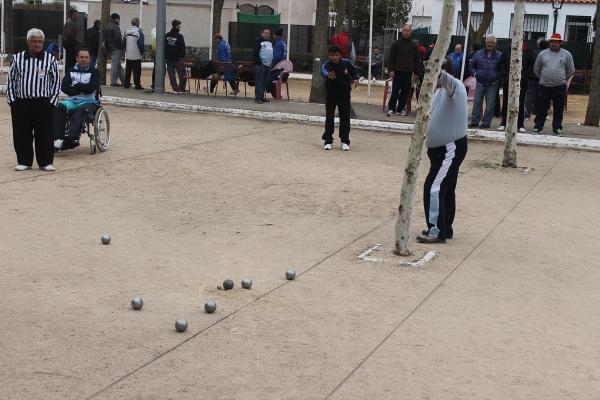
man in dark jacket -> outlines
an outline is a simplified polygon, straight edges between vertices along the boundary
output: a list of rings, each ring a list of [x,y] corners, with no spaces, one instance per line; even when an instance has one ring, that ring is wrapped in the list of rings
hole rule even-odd
[[[111,18],[110,22],[104,27],[103,33],[107,54],[110,55],[111,61],[111,86],[121,86],[118,82],[124,83],[124,71],[121,62],[121,54],[123,46],[122,34],[120,28],[120,18],[119,14],[113,13],[110,18]]]
[[[341,142],[341,149],[344,151],[350,151],[350,138],[349,140],[350,126],[351,94],[352,86],[357,84],[358,76],[356,68],[349,60],[341,58],[341,49],[337,46],[330,46],[328,53],[329,60],[321,65],[321,72],[326,81],[326,116],[325,131],[322,137],[324,141],[324,150],[332,150],[335,110],[337,106],[340,120],[339,130],[339,134]]]
[[[57,107],[54,120],[55,124],[55,137],[54,146],[57,150],[74,148],[78,146],[81,129],[86,113],[96,112],[97,104],[97,93],[100,87],[100,75],[98,70],[90,66],[89,61],[89,53],[87,49],[83,48],[78,51],[77,58],[77,62],[75,66],[67,70],[63,79],[61,87],[62,92],[70,96],[65,100],[61,101]],[[67,119],[70,119],[69,131],[65,133],[65,127]]]
[[[77,22],[79,18],[79,14],[77,10],[71,9],[69,12],[69,18],[66,22],[63,29],[62,34],[63,46],[65,50],[65,67],[66,69],[70,68],[74,66],[76,62],[76,50],[80,45],[80,41],[78,37]]]
[[[273,57],[273,47],[270,41],[270,30],[265,27],[255,42],[253,53],[255,80],[255,101],[258,105],[268,101],[265,96],[265,93],[267,89]]]
[[[399,111],[403,117],[406,113],[404,108],[410,93],[413,73],[419,73],[421,61],[419,50],[417,44],[411,39],[412,33],[412,28],[410,24],[405,24],[402,30],[402,37],[392,44],[388,61],[389,76],[393,79],[392,91],[388,105],[388,117]]]
[[[486,48],[476,52],[470,63],[470,72],[475,77],[477,82],[473,104],[473,109],[470,127],[475,128],[479,126],[484,98],[486,104],[484,116],[482,123],[481,128],[486,129],[490,127],[493,116],[497,93],[499,88],[500,72],[502,53],[496,49],[496,38],[492,35],[488,35],[486,39]]]
[[[532,52],[532,64],[527,77],[527,93],[525,101],[526,116],[524,117],[529,118],[530,114],[535,114],[536,110],[535,109],[538,93],[539,79],[534,73],[533,66],[538,55],[542,51],[549,47],[549,42],[543,37],[539,37],[536,42],[536,48]]]
[[[99,41],[101,22],[100,20],[96,20],[91,28],[88,29],[85,34],[85,44],[89,51],[90,59],[90,66],[95,69],[98,56],[99,48]]]
[[[175,93],[181,93],[185,92],[186,84],[186,79],[184,75],[184,71],[180,66],[180,60],[186,57],[184,36],[180,33],[181,27],[181,21],[177,20],[172,20],[172,30],[166,34],[166,45],[165,56],[168,74],[171,86]],[[179,83],[177,82],[176,71],[179,78]]]

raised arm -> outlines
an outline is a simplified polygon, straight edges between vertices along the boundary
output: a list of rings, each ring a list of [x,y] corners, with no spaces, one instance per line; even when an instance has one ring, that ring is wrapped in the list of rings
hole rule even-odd
[[[458,84],[461,84],[459,80],[450,75],[446,72],[442,70],[440,74],[440,76],[438,80],[438,85],[447,91],[451,98],[454,94],[456,90]]]

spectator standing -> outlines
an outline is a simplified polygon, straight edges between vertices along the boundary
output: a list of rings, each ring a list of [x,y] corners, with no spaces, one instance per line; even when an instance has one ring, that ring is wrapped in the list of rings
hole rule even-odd
[[[65,50],[65,67],[66,69],[70,68],[74,66],[76,62],[76,51],[80,44],[80,41],[78,37],[77,22],[79,18],[79,14],[77,10],[71,9],[68,14],[68,19],[64,25],[62,33],[63,47]]]
[[[534,72],[534,68],[535,61],[540,52],[548,48],[549,44],[547,40],[543,37],[539,37],[537,41],[537,45],[535,50],[533,51],[532,58],[533,56],[532,64],[528,73],[527,88],[527,94],[525,102],[525,107],[529,114],[536,114],[536,105],[538,93],[539,79]]]
[[[525,40],[522,41],[522,53],[521,74],[519,100],[519,110],[517,126],[519,132],[525,133],[524,122],[526,114],[525,107],[525,100],[528,88],[527,81],[529,72],[533,69],[534,60],[533,56],[533,52],[529,49]],[[502,120],[498,131],[504,131],[507,123],[508,103],[508,82],[506,86],[506,91],[503,96]],[[506,75],[509,75],[510,69],[510,64],[507,64],[505,68],[507,72]]]
[[[81,132],[81,127],[85,117],[86,113],[93,113],[97,110],[98,99],[97,94],[100,88],[100,74],[98,70],[90,65],[89,56],[89,51],[82,47],[78,52],[76,65],[68,70],[66,72],[61,85],[61,91],[70,97],[60,102],[55,112],[54,125],[54,148],[58,150],[74,148],[78,146]],[[69,131],[65,132],[66,121],[70,117]]]
[[[186,79],[184,75],[184,72],[180,65],[180,60],[185,58],[186,53],[185,51],[186,47],[183,35],[180,33],[181,29],[181,21],[175,19],[172,22],[172,29],[166,35],[166,49],[165,56],[169,80],[172,88],[175,93],[184,93],[186,86]],[[179,79],[179,83],[177,82],[176,73]]]
[[[100,20],[95,20],[93,26],[86,31],[85,36],[85,43],[86,47],[89,51],[90,65],[94,69],[96,66],[99,49],[99,42],[101,22]]]
[[[427,227],[417,239],[420,243],[442,243],[453,237],[453,225],[456,208],[455,190],[460,166],[466,155],[468,147],[467,136],[468,103],[466,89],[460,80],[453,77],[452,62],[447,57],[442,66],[442,70],[438,79],[438,88],[433,96],[431,110],[431,118],[427,133],[427,154],[431,164],[429,172],[424,184],[424,204]]]
[[[110,22],[103,28],[103,36],[107,53],[110,55],[111,61],[111,86],[121,86],[124,82],[124,72],[121,63],[121,56],[123,45],[122,34],[120,28],[120,15],[114,12],[110,17]],[[118,83],[120,80],[121,84]]]
[[[51,42],[45,51],[53,55],[53,56],[58,62],[60,59],[60,50],[58,45],[56,42]]]
[[[402,31],[402,37],[393,43],[390,50],[390,55],[388,64],[389,76],[393,79],[392,90],[389,102],[387,115],[390,116],[398,111],[404,116],[407,114],[404,108],[411,91],[412,74],[419,72],[421,64],[420,56],[417,44],[412,39],[412,27],[408,24],[404,24]]]
[[[535,126],[533,133],[537,134],[542,132],[547,115],[550,102],[553,102],[553,120],[552,124],[553,132],[560,137],[563,133],[563,128],[562,124],[563,118],[564,104],[566,93],[566,82],[574,75],[575,69],[573,58],[570,52],[561,48],[562,42],[561,34],[554,33],[550,39],[550,48],[540,52],[536,59],[534,66],[534,74],[539,77],[537,112],[535,119]]]
[[[384,58],[380,48],[376,46],[373,48],[373,52],[371,58],[371,79],[376,81],[376,77],[381,77]]]
[[[126,64],[125,73],[125,78],[124,87],[129,88],[131,84],[131,75],[133,74],[135,89],[140,90],[144,89],[141,85],[142,60],[145,49],[145,39],[143,31],[139,26],[140,23],[139,18],[135,17],[131,21],[132,26],[125,32],[124,43]]]
[[[273,47],[270,41],[270,30],[265,27],[257,39],[254,46],[253,53],[255,80],[255,101],[258,105],[268,101],[265,97],[265,93],[267,89],[273,57]]]
[[[496,37],[490,34],[486,38],[486,48],[480,50],[475,53],[470,63],[470,72],[476,79],[476,87],[470,128],[478,127],[485,98],[486,106],[481,128],[485,129],[489,128],[494,114],[494,110],[499,84],[502,53],[496,49]]]
[[[476,52],[480,50],[482,46],[478,43],[473,43],[471,46],[471,52],[468,53],[466,57],[467,57],[465,63],[463,79],[464,80],[472,76],[472,75],[470,71],[470,64],[472,59]]]
[[[55,171],[53,164],[54,155],[53,146],[53,114],[60,95],[60,80],[57,60],[49,53],[42,50],[45,36],[41,30],[33,28],[27,32],[27,50],[14,55],[9,66],[6,97],[11,110],[13,133],[13,141],[17,159],[16,171],[24,171],[32,168],[34,153],[31,142],[35,143],[35,155],[38,166],[45,171]]]
[[[229,44],[223,37],[220,33],[216,33],[214,37],[214,41],[217,47],[216,54],[216,58],[218,62],[231,64],[232,62],[231,49]],[[238,85],[235,78],[235,72],[232,70],[224,73],[223,79],[230,84],[232,90],[234,95],[238,95],[239,91]],[[211,81],[211,94],[213,90],[213,86]]]
[[[452,63],[453,72],[453,76],[458,79],[460,79],[461,73],[464,54],[463,53],[461,44],[456,44],[455,47],[454,52],[451,53],[449,57]]]
[[[322,64],[321,68],[321,72],[326,81],[326,114],[325,131],[322,137],[324,141],[324,150],[332,150],[334,127],[335,108],[337,107],[339,114],[339,135],[341,142],[341,149],[344,151],[350,151],[350,141],[349,137],[350,131],[351,91],[358,81],[358,73],[354,65],[348,59],[343,59],[341,49],[337,46],[331,46],[328,51],[328,61]]]

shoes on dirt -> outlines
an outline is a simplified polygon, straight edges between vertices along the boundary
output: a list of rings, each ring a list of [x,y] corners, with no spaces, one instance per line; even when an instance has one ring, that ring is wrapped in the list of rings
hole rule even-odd
[[[323,148],[325,149],[323,150],[330,151],[332,150],[332,144],[330,143],[326,143]]]
[[[402,110],[400,113],[400,116],[407,116],[408,114],[406,110]]]
[[[29,166],[18,164],[20,165],[16,165],[14,169],[16,170],[14,171],[25,171],[31,169],[31,166]]]
[[[45,166],[40,168],[42,170],[48,172],[52,172],[56,171],[55,167],[51,164]]]
[[[350,146],[348,144],[344,143],[342,143],[341,146],[341,150],[344,151],[350,151]]]
[[[417,241],[421,243],[427,244],[444,243],[446,242],[446,239],[442,239],[440,238],[427,235],[420,235],[417,237]]]
[[[532,130],[532,134],[540,134],[542,131],[543,130],[539,128],[535,128]]]
[[[394,115],[396,113],[392,110],[388,110],[387,112],[387,116],[390,117]]]
[[[563,134],[563,132],[561,128],[557,128],[559,129],[556,129],[553,131],[555,135],[556,134],[558,136],[562,136]]]
[[[518,132],[521,133],[527,133],[527,130],[523,127],[522,127],[518,129]]]
[[[421,232],[422,236],[427,236],[429,232],[428,230],[424,230]],[[452,239],[453,237],[453,233],[451,233],[447,235],[446,239]]]

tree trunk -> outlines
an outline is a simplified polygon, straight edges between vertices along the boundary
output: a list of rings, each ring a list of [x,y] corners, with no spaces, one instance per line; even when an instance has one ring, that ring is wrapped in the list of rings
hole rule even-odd
[[[346,0],[338,0],[337,14],[336,17],[335,33],[338,34],[343,31],[343,25],[345,17],[347,12],[346,5]]]
[[[110,19],[110,0],[102,0],[101,11],[101,24],[99,41],[100,45],[98,56],[97,67],[100,73],[101,84],[106,86],[107,56],[105,42],[104,44],[103,33],[104,27],[107,25]]]
[[[451,33],[454,26],[455,0],[444,0],[440,28],[436,43],[430,58],[426,66],[426,70],[417,107],[417,112],[415,124],[413,130],[410,148],[405,170],[398,214],[395,227],[395,248],[394,252],[398,255],[407,256],[412,254],[412,244],[410,238],[412,215],[416,190],[416,185],[425,139],[430,117],[432,98],[441,67],[441,62],[444,58],[451,39]]]
[[[5,38],[5,50],[6,54],[12,54],[14,50],[13,45],[13,0],[5,0],[5,15],[3,16],[4,20]]]
[[[516,0],[515,2],[513,22],[512,27],[512,47],[510,60],[508,112],[505,136],[505,145],[502,167],[517,167],[516,139],[519,108],[519,101],[522,65],[522,51],[525,5],[525,0]]]
[[[594,54],[590,90],[584,125],[595,126],[599,126],[600,122],[600,0],[597,5],[595,20],[595,37]]]
[[[316,18],[314,30],[313,47],[313,69],[310,96],[309,97],[309,102],[314,103],[324,103],[326,95],[325,90],[325,82],[320,72],[321,61],[326,57],[326,52],[328,39],[329,15],[329,0],[317,0],[316,14]]]
[[[221,20],[222,12],[224,4],[224,0],[214,0],[213,17],[213,29],[210,40],[213,40],[215,34],[221,32]],[[212,53],[210,56],[211,59],[216,59],[216,46],[212,46]]]
[[[473,28],[473,23],[471,18],[471,23],[469,27],[467,27],[467,23],[469,8],[469,0],[461,0],[461,18],[463,26],[466,32],[467,30],[469,35],[468,42],[471,46],[476,41],[480,41],[483,36],[488,29],[493,19],[494,14],[493,11],[493,5],[492,0],[484,0],[484,8],[483,15],[481,23],[476,32]],[[464,49],[466,55],[467,51],[468,53],[468,49]]]

